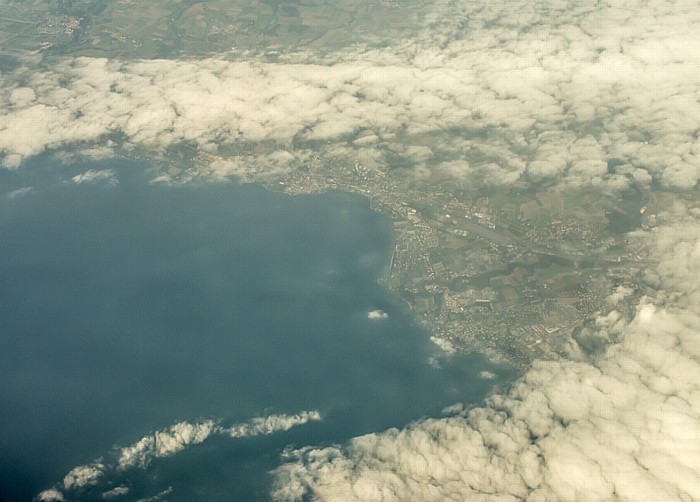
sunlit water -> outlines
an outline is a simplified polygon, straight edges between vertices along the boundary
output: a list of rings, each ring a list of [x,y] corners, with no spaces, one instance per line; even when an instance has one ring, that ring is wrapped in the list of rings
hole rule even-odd
[[[97,499],[114,487],[128,493],[113,500],[131,500],[166,493],[167,500],[265,500],[270,476],[284,447],[341,442],[355,435],[402,425],[456,402],[477,403],[496,384],[509,381],[513,373],[480,357],[445,358],[412,319],[406,307],[378,284],[377,278],[386,273],[393,245],[390,220],[371,210],[366,198],[339,192],[301,197],[272,193],[257,186],[230,183],[171,186],[148,182],[156,176],[145,165],[124,161],[95,162],[65,167],[44,158],[15,171],[0,174],[0,499],[29,500],[43,490],[60,484],[72,468],[97,461],[115,467],[118,449],[181,421],[200,422],[210,419],[224,427],[271,415],[318,411],[321,419],[267,435],[234,439],[220,433],[167,456],[121,471],[114,469],[80,490],[66,491],[65,498]],[[89,170],[111,169],[115,175],[77,184],[70,179]],[[480,378],[482,370],[497,374],[493,380]]]

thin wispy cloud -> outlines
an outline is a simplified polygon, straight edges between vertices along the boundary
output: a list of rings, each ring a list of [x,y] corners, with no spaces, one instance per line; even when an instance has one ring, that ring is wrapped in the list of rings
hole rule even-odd
[[[76,175],[71,178],[72,182],[76,184],[93,183],[101,182],[110,185],[118,185],[118,180],[115,174],[112,170],[95,170],[91,169],[83,173]]]

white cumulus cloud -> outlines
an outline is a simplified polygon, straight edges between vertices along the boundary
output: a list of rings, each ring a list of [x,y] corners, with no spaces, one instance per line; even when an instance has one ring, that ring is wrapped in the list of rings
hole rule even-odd
[[[79,466],[73,469],[64,477],[63,484],[64,489],[69,490],[73,489],[77,487],[81,487],[97,483],[103,474],[104,465],[100,463],[96,463],[93,465]]]
[[[148,434],[129,446],[118,448],[113,462],[108,462],[103,459],[73,468],[65,477],[61,486],[43,491],[36,499],[48,502],[64,500],[64,494],[78,497],[86,487],[95,486],[103,482],[109,482],[122,477],[123,473],[133,469],[145,469],[154,459],[172,456],[191,446],[202,443],[214,434],[234,438],[240,438],[271,434],[286,431],[309,422],[322,420],[321,414],[314,409],[293,414],[277,414],[261,417],[255,417],[246,422],[225,427],[212,420],[207,420],[193,423],[187,422],[179,422],[165,429]],[[121,485],[103,491],[103,498],[108,499],[119,497],[128,493],[128,487]]]
[[[290,415],[283,414],[279,415],[272,415],[265,417],[257,417],[246,423],[236,425],[226,428],[220,429],[219,432],[230,436],[233,438],[246,437],[271,434],[277,432],[286,431],[296,426],[302,425],[312,421],[318,421],[322,419],[319,411],[313,410],[311,411],[304,411],[298,414]]]
[[[45,490],[38,494],[35,498],[35,502],[62,502],[65,500],[62,493],[60,491],[53,489],[48,489],[50,490]]]
[[[430,340],[442,350],[446,354],[451,355],[456,353],[456,349],[452,343],[448,340],[435,336],[431,336]]]
[[[170,456],[183,450],[188,446],[201,443],[209,437],[212,433],[217,432],[217,427],[212,420],[199,423],[180,422],[163,431],[157,431],[152,435],[144,437],[132,445],[121,449],[118,462],[118,469],[125,469],[135,467],[145,467],[151,459]]]
[[[389,317],[387,313],[382,310],[377,309],[375,310],[369,311],[367,314],[367,318],[370,319],[374,320],[381,319],[385,319]]]

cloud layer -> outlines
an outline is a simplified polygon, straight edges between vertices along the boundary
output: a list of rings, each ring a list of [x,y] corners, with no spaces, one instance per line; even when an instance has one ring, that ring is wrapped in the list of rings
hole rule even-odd
[[[17,167],[23,158],[66,145],[116,145],[160,152],[186,141],[204,151],[217,152],[221,146],[273,141],[279,149],[264,169],[296,159],[309,141],[329,141],[346,146],[340,149],[314,145],[327,153],[344,150],[351,157],[386,148],[399,153],[424,170],[495,184],[552,181],[573,185],[625,186],[632,182],[644,185],[654,180],[668,187],[691,188],[700,180],[699,104],[696,93],[700,80],[700,13],[690,3],[656,2],[599,3],[595,7],[551,0],[534,6],[529,2],[496,2],[485,6],[468,3],[437,7],[434,18],[415,40],[380,49],[354,49],[321,57],[300,53],[277,62],[210,60],[196,61],[157,60],[129,62],[84,58],[60,62],[50,69],[25,68],[0,77],[0,149],[5,167]],[[229,164],[226,173],[237,173]]]

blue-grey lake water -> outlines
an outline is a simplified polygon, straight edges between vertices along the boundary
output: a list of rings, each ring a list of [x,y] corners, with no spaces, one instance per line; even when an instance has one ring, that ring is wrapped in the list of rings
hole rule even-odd
[[[270,479],[267,473],[281,463],[280,453],[285,447],[337,443],[356,435],[402,425],[457,402],[478,403],[495,384],[507,382],[514,373],[481,357],[443,357],[401,302],[377,283],[387,270],[393,246],[391,221],[371,209],[366,198],[341,192],[291,196],[237,183],[205,183],[176,186],[150,182],[157,175],[146,164],[123,160],[84,162],[65,167],[45,156],[15,170],[0,173],[0,500],[29,500],[43,490],[56,486],[66,499],[99,500],[107,493],[115,500],[134,500],[162,495],[154,500],[266,500]],[[217,421],[223,427],[277,414],[292,415],[315,410],[322,417],[286,430],[236,439],[220,434],[128,469],[115,468],[120,449],[179,422]],[[73,491],[64,489],[63,477],[77,465],[103,465],[105,473]],[[496,374],[494,380],[480,378],[482,370]]]

